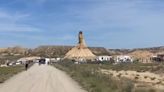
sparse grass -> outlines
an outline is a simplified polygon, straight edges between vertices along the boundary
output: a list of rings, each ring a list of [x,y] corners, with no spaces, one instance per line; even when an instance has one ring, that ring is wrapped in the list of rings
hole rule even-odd
[[[140,89],[136,89],[135,92],[156,92],[156,90],[154,89],[149,88],[143,89],[144,88]]]
[[[119,78],[121,78],[122,74],[120,73],[116,76]]]
[[[163,82],[159,81],[155,84],[163,84],[161,83]]]
[[[107,75],[100,73],[98,69],[99,69],[99,65],[95,64],[84,64],[76,65],[71,63],[65,62],[59,64],[55,64],[55,68],[56,67],[67,72],[71,77],[81,84],[81,86],[89,92],[132,92],[132,90],[134,87],[133,83],[132,81],[125,78],[120,78],[120,80],[118,80],[114,78],[110,75]],[[120,76],[122,75],[120,74],[119,74]]]
[[[0,83],[4,83],[3,82],[11,77],[16,74],[24,70],[24,67],[22,66],[16,66],[12,67],[0,67]]]
[[[158,66],[158,64],[144,64],[138,63],[130,64],[119,64],[115,65],[109,64],[83,64],[77,65],[72,63],[74,62],[60,62],[56,64],[55,63],[55,68],[56,67],[67,72],[68,74],[78,82],[89,92],[152,92],[155,90],[153,89],[139,89],[134,87],[135,81],[131,81],[130,79],[127,79],[123,77],[120,77],[123,75],[119,73],[119,74],[115,76],[119,77],[119,79],[118,79],[112,76],[115,74],[110,73],[109,75],[107,75],[103,74],[99,72],[99,69],[103,69],[119,71],[123,70],[127,71],[129,70],[141,72],[149,71],[152,72],[157,72],[160,67],[155,67],[153,66]],[[134,79],[138,80],[140,75],[135,75]],[[160,71],[164,70],[164,66],[163,68],[161,64],[160,69]],[[144,76],[145,79],[149,78],[147,77],[149,76]],[[125,74],[128,75],[128,73]],[[135,89],[136,91],[133,90]]]
[[[102,64],[100,67],[103,69],[111,69],[117,71],[126,70],[124,71],[130,70],[139,72],[143,72],[147,71],[159,73],[162,72],[164,73],[163,70],[164,72],[164,66],[162,63],[161,65],[159,64],[154,63],[150,64],[135,63],[124,63],[120,64],[114,65],[110,64],[106,65],[108,64]]]
[[[110,76],[113,76],[113,73],[110,73]]]

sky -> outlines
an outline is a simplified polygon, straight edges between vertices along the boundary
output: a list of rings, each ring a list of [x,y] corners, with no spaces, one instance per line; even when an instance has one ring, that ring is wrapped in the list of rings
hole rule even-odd
[[[77,40],[77,35],[79,31],[83,31],[86,42],[88,46],[100,47],[113,48],[141,48],[159,46],[164,46],[164,0],[0,0],[0,47],[20,46],[33,48],[42,45],[76,45],[78,41]]]

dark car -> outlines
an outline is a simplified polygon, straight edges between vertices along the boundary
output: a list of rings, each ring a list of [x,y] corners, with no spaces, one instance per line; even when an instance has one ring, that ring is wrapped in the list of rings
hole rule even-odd
[[[39,64],[45,64],[46,62],[45,61],[47,60],[44,59],[40,59],[39,62]]]

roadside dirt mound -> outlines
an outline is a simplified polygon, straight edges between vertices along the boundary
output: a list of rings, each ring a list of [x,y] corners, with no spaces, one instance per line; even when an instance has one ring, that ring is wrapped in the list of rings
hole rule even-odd
[[[152,53],[148,51],[137,50],[139,51],[135,51],[128,54],[134,58],[140,59],[144,59],[149,58],[153,56],[153,53]]]

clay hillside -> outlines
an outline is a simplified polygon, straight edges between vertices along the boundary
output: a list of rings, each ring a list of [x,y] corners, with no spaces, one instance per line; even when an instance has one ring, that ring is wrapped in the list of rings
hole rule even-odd
[[[40,56],[55,57],[62,57],[60,56],[64,57],[67,52],[73,48],[73,46],[42,46],[38,47],[34,49],[33,48],[32,54],[35,55]],[[89,47],[90,50],[96,55],[109,55],[109,54],[108,50],[102,47]]]
[[[25,48],[19,46],[15,46],[15,47],[1,48],[0,49],[0,53],[1,55],[10,54],[10,55],[13,54],[25,54],[27,50],[28,52],[28,50],[29,49]]]
[[[0,55],[5,55],[9,54],[12,55],[10,54],[15,55],[15,54],[17,55],[21,54],[22,55],[34,55],[47,56],[45,55],[50,56],[63,56],[74,46],[40,46],[36,48],[32,49],[22,48],[24,47],[15,46],[17,47],[2,48],[0,50]],[[109,55],[108,50],[102,47],[89,47],[89,48],[94,54],[99,55]]]
[[[14,47],[4,48],[0,48],[0,56],[9,55],[22,55],[24,56],[29,55],[46,56],[52,56],[50,57],[54,56],[56,57],[60,56],[64,56],[73,46],[40,46],[36,48],[32,49],[29,49],[18,46]],[[164,46],[162,46],[160,47],[145,48],[131,49],[108,49],[101,47],[89,47],[90,50],[96,55],[115,55],[128,54],[132,53],[133,55],[136,54],[136,51],[142,52],[147,51],[144,53],[148,53],[149,52],[153,54],[162,53],[164,53]]]
[[[0,48],[0,53],[6,51],[7,48]]]
[[[164,46],[160,46],[162,47],[157,47],[143,48],[129,49],[109,49],[107,50],[111,53],[109,54],[117,55],[128,54],[132,53],[132,54],[136,53],[135,54],[139,52],[143,53],[141,52],[146,53],[150,53],[155,54],[160,53],[164,53]]]

